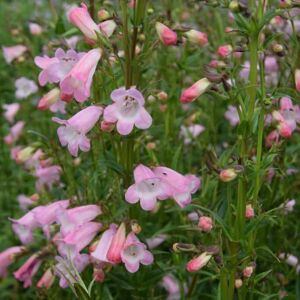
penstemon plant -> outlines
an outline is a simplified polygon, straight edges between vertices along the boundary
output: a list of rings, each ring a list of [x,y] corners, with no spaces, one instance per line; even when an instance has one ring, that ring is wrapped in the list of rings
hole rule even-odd
[[[91,1],[78,5],[49,0],[46,4],[37,0],[30,3],[1,4],[4,12],[19,9],[29,14],[26,20],[16,19],[6,42],[13,45],[3,47],[2,82],[11,82],[10,72],[15,75],[15,89],[1,87],[3,113],[6,122],[1,130],[5,144],[1,156],[2,174],[1,211],[1,230],[0,275],[3,281],[0,291],[5,299],[167,299],[246,299],[300,299],[299,228],[297,197],[299,182],[298,137],[300,118],[299,98],[300,84],[299,39],[300,32],[299,3],[292,1],[217,1],[147,0]],[[32,17],[30,8],[34,5],[38,6]],[[19,205],[8,200],[15,196]],[[26,30],[19,27],[26,21]],[[4,64],[10,64],[8,72]]]

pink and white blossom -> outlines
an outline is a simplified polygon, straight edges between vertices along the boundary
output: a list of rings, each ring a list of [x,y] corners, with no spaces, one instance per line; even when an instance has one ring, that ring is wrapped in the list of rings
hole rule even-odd
[[[44,288],[48,289],[53,285],[55,278],[55,277],[50,267],[49,269],[47,269],[38,282],[36,286],[38,288]]]
[[[238,111],[236,107],[232,105],[229,105],[227,110],[224,115],[225,119],[229,121],[230,125],[233,127],[237,126],[240,122]]]
[[[157,21],[155,27],[160,40],[164,45],[168,46],[177,44],[177,36],[176,32],[175,32],[165,25]]]
[[[197,257],[191,260],[187,263],[186,268],[188,272],[196,272],[205,266],[206,266],[210,259],[211,259],[212,255],[210,255],[206,252],[203,253]]]
[[[5,143],[9,145],[11,145],[15,143],[19,138],[21,135],[23,131],[24,125],[25,127],[25,122],[21,121],[18,121],[15,125],[10,128],[10,133],[6,136],[4,138]]]
[[[205,131],[205,127],[200,124],[193,124],[187,127],[183,125],[181,126],[180,130],[180,134],[184,139],[184,145],[185,143],[187,145],[191,143],[193,139],[197,138],[199,135]]]
[[[17,45],[15,46],[7,47],[3,46],[2,49],[4,58],[6,62],[6,63],[10,64],[11,62],[19,57],[25,52],[27,51],[27,47],[26,47],[23,45]]]
[[[7,270],[8,266],[12,264],[14,261],[15,256],[20,254],[26,249],[22,246],[16,246],[8,248],[0,253],[0,277],[2,277],[2,278],[7,276]]]
[[[114,103],[106,107],[104,111],[104,120],[111,123],[116,123],[116,128],[118,132],[122,135],[128,135],[132,131],[134,126],[140,129],[146,129],[150,127],[152,123],[152,119],[150,115],[144,107],[145,102],[142,93],[135,88],[131,87],[132,88],[126,90],[125,87],[122,87],[113,91],[111,94],[111,98]]]
[[[35,176],[37,177],[36,187],[37,191],[40,191],[46,188],[50,189],[51,190],[54,184],[59,182],[60,180],[60,175],[62,170],[60,166],[56,165],[50,166],[46,166],[44,167],[40,165],[40,166],[36,168],[35,172]]]
[[[129,233],[126,239],[123,250],[122,249],[121,254],[122,262],[124,263],[126,268],[128,272],[133,273],[137,272],[140,264],[147,265],[149,265],[153,263],[153,255],[147,250],[146,249],[146,245],[140,242],[139,240],[133,232],[132,232],[130,233]]]
[[[5,111],[3,115],[8,122],[13,123],[14,121],[15,116],[19,110],[20,108],[20,104],[18,103],[13,103],[11,104],[3,104],[2,107]]]
[[[72,156],[77,156],[79,149],[84,152],[88,152],[90,149],[90,141],[86,136],[89,131],[93,128],[98,121],[103,111],[103,108],[99,106],[89,106],[76,114],[68,120],[64,120],[57,118],[52,118],[53,121],[59,124],[63,125],[58,128],[57,132],[60,142],[63,147],[68,146],[68,149]]]
[[[15,95],[17,99],[24,99],[33,94],[37,92],[38,88],[36,84],[33,80],[29,80],[29,79],[25,77],[21,77],[15,81],[15,85],[16,89]]]
[[[203,78],[201,79],[188,88],[186,89],[181,93],[180,100],[183,103],[189,103],[194,101],[199,97],[211,86],[211,82],[206,78]]]

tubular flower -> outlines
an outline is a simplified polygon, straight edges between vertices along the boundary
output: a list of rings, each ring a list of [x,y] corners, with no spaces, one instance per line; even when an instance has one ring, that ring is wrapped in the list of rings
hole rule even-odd
[[[190,87],[182,92],[181,94],[180,101],[183,103],[189,103],[194,101],[204,93],[205,93],[207,89],[211,86],[211,83],[207,78],[203,78],[201,79],[195,83]]]

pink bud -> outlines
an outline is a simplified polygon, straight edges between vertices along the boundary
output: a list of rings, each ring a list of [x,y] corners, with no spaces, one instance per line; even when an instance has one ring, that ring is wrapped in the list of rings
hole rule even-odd
[[[270,148],[270,147],[274,146],[272,145],[278,143],[279,139],[279,134],[277,130],[274,130],[268,134],[265,141],[266,147]]]
[[[229,182],[233,180],[237,177],[237,174],[235,170],[231,168],[230,169],[226,169],[221,171],[219,175],[220,180],[224,182]]]
[[[113,20],[106,20],[108,21],[101,22],[99,25],[99,27],[102,33],[108,37],[110,37],[113,33],[117,25],[116,24]]]
[[[280,110],[288,110],[293,109],[293,105],[292,100],[288,97],[282,97],[280,100]]]
[[[212,230],[213,226],[213,222],[211,218],[209,217],[203,216],[199,218],[199,220],[198,227],[199,227],[201,231],[206,232],[208,232]]]
[[[57,88],[54,88],[46,94],[41,98],[38,104],[38,109],[40,110],[44,110],[48,108],[59,100],[60,92],[61,91]]]
[[[296,89],[299,93],[300,91],[300,69],[297,69],[295,72],[295,81]]]
[[[193,44],[199,45],[202,46],[206,46],[208,44],[208,40],[207,35],[206,33],[195,30],[190,30],[185,33],[185,34],[190,42]]]
[[[113,263],[119,263],[122,261],[121,256],[121,252],[123,249],[126,237],[126,230],[124,222],[123,224],[122,222],[112,240],[110,247],[107,253],[107,259]]]
[[[156,30],[162,43],[167,46],[174,45],[178,44],[177,43],[177,36],[176,32],[172,31],[170,28],[163,24],[159,22],[157,22],[155,26],[156,28]]]
[[[103,282],[105,278],[105,274],[103,270],[103,269],[96,267],[95,267],[93,272],[93,276],[96,282],[101,283]]]
[[[246,204],[246,208],[245,215],[246,219],[250,219],[254,217],[255,215],[254,209],[253,208],[251,204],[247,205]]]
[[[192,102],[202,95],[206,90],[210,87],[211,83],[207,78],[202,78],[187,89],[183,91],[181,95],[180,100],[183,103],[188,103]]]
[[[247,278],[250,278],[254,270],[254,267],[252,266],[246,266],[248,267],[244,268],[243,272],[243,276]]]
[[[287,138],[291,137],[292,133],[292,129],[290,127],[287,122],[283,121],[285,122],[280,122],[278,126],[279,133],[282,137]]]
[[[223,58],[224,58],[231,54],[233,50],[231,45],[223,45],[225,46],[220,46],[217,51],[218,55]]]
[[[39,281],[38,282],[36,286],[38,287],[36,288],[44,288],[49,289],[52,285],[54,283],[55,277],[51,270],[51,268],[49,268],[43,275]]]
[[[111,132],[115,127],[115,123],[108,122],[106,121],[102,121],[100,127],[101,125],[101,130],[105,132]]]
[[[108,19],[110,16],[109,12],[108,11],[104,9],[100,9],[97,14],[100,21],[104,21]]]
[[[205,266],[208,262],[212,256],[213,255],[208,255],[206,251],[199,256],[193,259],[187,263],[186,268],[188,272],[195,272],[199,270]]]
[[[77,7],[72,9],[69,13],[68,17],[71,23],[80,29],[83,34],[89,39],[96,41],[97,39],[97,34],[95,33],[100,33],[100,30],[96,23],[94,22],[89,13],[88,10],[87,6],[85,4],[81,4],[81,7]]]

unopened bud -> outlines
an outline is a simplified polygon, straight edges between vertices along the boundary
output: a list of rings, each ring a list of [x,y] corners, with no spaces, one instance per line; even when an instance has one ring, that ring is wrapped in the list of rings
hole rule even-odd
[[[168,98],[168,94],[166,92],[162,91],[158,93],[157,94],[157,98],[162,101],[166,101]]]
[[[238,12],[240,11],[240,7],[239,2],[234,0],[235,1],[231,1],[229,4],[229,9],[233,12]]]
[[[152,142],[149,142],[149,144],[148,142],[146,146],[148,150],[154,150],[156,147],[156,143]]]
[[[251,204],[247,204],[249,205],[246,205],[246,209],[245,214],[246,219],[248,219],[248,220],[253,218],[255,215],[254,209],[253,208]]]
[[[238,289],[241,287],[242,287],[243,283],[244,282],[240,279],[236,279],[235,282],[235,288]]]
[[[115,127],[115,123],[108,122],[106,121],[102,121],[100,126],[102,131],[107,132],[111,132]]]
[[[174,246],[172,247],[174,252],[178,253],[183,252],[197,252],[197,249],[195,245],[193,244],[176,243],[172,245]]]
[[[102,283],[103,282],[105,278],[105,274],[103,270],[100,268],[96,268],[98,267],[94,268],[93,275],[94,278],[96,282]]]
[[[138,234],[140,233],[142,229],[141,226],[136,222],[138,221],[132,220],[131,223],[131,228],[132,232],[136,233],[134,234]]]
[[[104,9],[100,9],[97,14],[98,18],[100,21],[104,21],[110,18],[110,15],[108,11]]]
[[[252,266],[246,266],[248,267],[244,268],[243,272],[243,276],[247,278],[250,278],[254,270],[254,267]]]
[[[224,182],[229,182],[233,180],[237,177],[237,175],[236,171],[232,168],[228,169],[226,169],[221,171],[219,175],[220,180]]]
[[[199,218],[199,220],[198,227],[199,227],[201,231],[206,232],[210,232],[212,230],[213,226],[213,222],[211,218],[209,217],[203,216]]]

